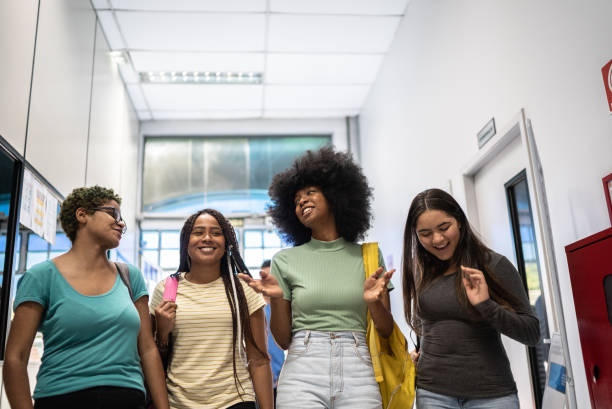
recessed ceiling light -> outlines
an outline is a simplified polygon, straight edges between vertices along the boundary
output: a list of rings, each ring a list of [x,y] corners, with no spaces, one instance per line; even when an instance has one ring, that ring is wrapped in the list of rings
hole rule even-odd
[[[165,83],[210,84],[261,84],[263,80],[263,74],[260,72],[200,72],[194,71],[170,72],[155,72],[149,71],[139,73],[140,80],[144,83]]]

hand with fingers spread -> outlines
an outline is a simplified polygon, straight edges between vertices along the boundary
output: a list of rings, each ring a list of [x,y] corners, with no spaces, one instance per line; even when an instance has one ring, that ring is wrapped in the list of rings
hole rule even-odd
[[[156,322],[157,332],[161,337],[165,339],[170,333],[173,329],[175,324],[176,316],[176,312],[177,306],[175,302],[167,300],[163,300],[155,310],[155,316]]]
[[[243,279],[253,290],[266,296],[272,298],[283,298],[283,292],[278,283],[275,277],[268,272],[261,270],[260,275],[261,279],[256,279],[246,274],[238,274],[239,278]]]
[[[463,284],[466,290],[467,298],[473,306],[489,299],[490,297],[487,283],[484,276],[483,272],[477,269],[461,266],[461,271]]]
[[[387,290],[387,286],[392,276],[395,271],[395,269],[388,271],[383,273],[383,268],[379,267],[376,272],[366,279],[364,283],[364,292],[363,297],[365,302],[369,304],[381,301],[383,296]]]

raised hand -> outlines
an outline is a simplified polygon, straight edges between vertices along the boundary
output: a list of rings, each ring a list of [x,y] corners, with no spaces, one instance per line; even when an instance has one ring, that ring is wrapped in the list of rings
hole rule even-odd
[[[467,298],[473,306],[489,299],[490,297],[487,284],[483,272],[477,269],[461,266],[461,271],[463,284],[466,290]]]
[[[365,280],[364,285],[364,291],[363,298],[365,302],[369,304],[377,302],[382,300],[383,295],[387,290],[387,286],[392,276],[395,271],[395,269],[383,273],[383,268],[379,267],[374,274]]]
[[[242,273],[238,274],[239,278],[243,279],[253,290],[266,296],[272,298],[283,298],[283,292],[279,285],[275,277],[268,272],[261,270],[260,275],[261,279],[255,279],[247,275]]]
[[[175,302],[167,300],[163,300],[158,306],[155,310],[155,314],[157,333],[165,339],[173,329],[175,324],[176,316],[176,312],[177,306]]]

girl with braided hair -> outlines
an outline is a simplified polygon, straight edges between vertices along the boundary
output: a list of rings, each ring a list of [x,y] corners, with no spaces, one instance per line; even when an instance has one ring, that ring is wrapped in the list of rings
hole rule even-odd
[[[167,360],[167,387],[171,408],[213,408],[254,409],[256,397],[261,409],[273,408],[272,377],[266,345],[265,301],[261,295],[257,294],[235,275],[234,268],[244,273],[248,272],[239,254],[235,233],[231,225],[221,213],[212,209],[204,209],[190,216],[184,223],[180,236],[180,263],[176,275],[179,281],[175,301],[162,300],[166,280],[159,282],[154,292],[150,308],[156,327],[156,341],[163,359]],[[166,356],[169,343],[173,345],[170,356]]]

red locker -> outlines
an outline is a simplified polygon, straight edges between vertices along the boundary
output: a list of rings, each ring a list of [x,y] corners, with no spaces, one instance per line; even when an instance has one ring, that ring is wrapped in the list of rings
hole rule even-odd
[[[578,325],[591,402],[593,409],[607,409],[612,408],[612,227],[565,247],[568,263]]]

